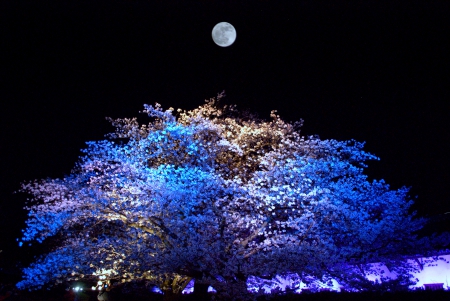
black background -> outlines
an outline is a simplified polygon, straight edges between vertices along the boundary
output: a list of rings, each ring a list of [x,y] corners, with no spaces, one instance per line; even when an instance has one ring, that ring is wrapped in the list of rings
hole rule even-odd
[[[13,193],[23,181],[47,177],[56,178],[69,174],[86,141],[99,140],[112,129],[105,117],[134,117],[147,104],[161,103],[164,108],[194,109],[224,89],[227,96],[224,101],[259,113],[260,117],[268,118],[271,110],[276,109],[283,119],[293,121],[304,119],[303,134],[328,139],[366,141],[366,150],[380,157],[382,161],[370,162],[366,173],[372,178],[385,179],[394,189],[411,185],[411,198],[416,196],[414,208],[420,216],[433,216],[450,211],[449,172],[450,164],[449,120],[450,80],[450,2],[443,1],[149,1],[9,1],[0,1],[0,238],[0,258],[19,258],[32,253],[32,249],[17,251],[15,239],[19,237],[26,217],[23,207],[26,196]],[[214,25],[224,20],[236,27],[237,39],[231,47],[221,48],[212,42],[211,31]]]

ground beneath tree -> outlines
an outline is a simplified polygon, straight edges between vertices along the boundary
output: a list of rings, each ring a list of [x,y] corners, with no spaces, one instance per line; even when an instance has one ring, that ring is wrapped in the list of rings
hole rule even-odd
[[[408,300],[409,301],[432,301],[450,300],[450,291],[431,291],[417,290],[419,291],[397,292],[393,293],[387,292],[383,293],[379,292],[373,293],[346,293],[326,292],[302,294],[266,295],[257,297],[256,301],[292,301],[296,300],[303,301],[377,301],[381,300],[386,301]],[[26,291],[10,290],[10,295],[3,291],[0,294],[0,301],[46,301],[75,300],[67,296],[67,291],[63,290],[58,290],[27,292]],[[117,290],[110,293],[110,301],[164,301],[164,295],[140,291],[124,293]],[[213,294],[209,294],[206,299],[199,300],[197,295],[181,295],[180,301],[194,301],[213,300]],[[94,291],[85,291],[84,298],[74,299],[77,300],[96,301],[98,293]]]

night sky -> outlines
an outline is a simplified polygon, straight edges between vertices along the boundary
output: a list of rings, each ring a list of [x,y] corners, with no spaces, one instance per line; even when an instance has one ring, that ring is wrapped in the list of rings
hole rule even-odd
[[[366,150],[380,157],[381,161],[371,162],[366,172],[372,178],[385,179],[394,189],[411,185],[411,197],[416,197],[414,208],[422,216],[433,216],[450,211],[450,134],[450,1],[342,1],[132,1],[4,1],[0,3],[0,156],[0,249],[4,258],[15,252],[15,241],[24,225],[26,212],[22,209],[26,196],[13,193],[23,181],[46,177],[57,178],[69,174],[86,142],[103,139],[105,134],[113,130],[104,117],[145,117],[138,113],[147,104],[159,103],[165,108],[193,109],[225,89],[225,103],[256,112],[263,118],[268,118],[271,110],[276,109],[283,119],[291,121],[304,120],[303,134],[328,139],[366,141]],[[237,39],[231,47],[221,48],[212,41],[211,34],[213,26],[221,21],[230,22],[237,30]]]

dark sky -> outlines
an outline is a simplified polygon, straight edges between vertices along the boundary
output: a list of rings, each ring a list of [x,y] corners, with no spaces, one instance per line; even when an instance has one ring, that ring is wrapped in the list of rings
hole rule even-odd
[[[191,110],[223,90],[227,91],[226,101],[259,113],[261,117],[268,118],[271,110],[276,109],[285,120],[304,119],[303,133],[327,139],[366,141],[366,150],[380,157],[382,161],[369,163],[367,174],[373,178],[383,178],[393,187],[412,186],[411,195],[417,196],[415,208],[425,217],[450,211],[449,173],[450,165],[449,119],[450,115],[450,2],[444,1],[252,1],[16,1],[2,0],[0,5],[0,128],[2,132],[0,146],[1,161],[0,170],[0,249],[5,249],[19,235],[25,219],[24,195],[12,195],[22,181],[48,177],[57,178],[69,173],[86,141],[99,140],[112,129],[104,117],[135,117],[146,103]],[[222,48],[214,44],[211,37],[211,29],[220,21],[230,22],[237,30],[237,41],[230,47]]]

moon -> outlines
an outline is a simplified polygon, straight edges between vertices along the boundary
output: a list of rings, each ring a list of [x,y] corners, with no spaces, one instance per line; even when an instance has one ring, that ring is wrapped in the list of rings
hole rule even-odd
[[[226,22],[221,22],[217,24],[213,27],[212,33],[212,37],[214,42],[219,46],[223,47],[227,47],[233,44],[236,39],[236,31],[234,27],[230,23]]]

